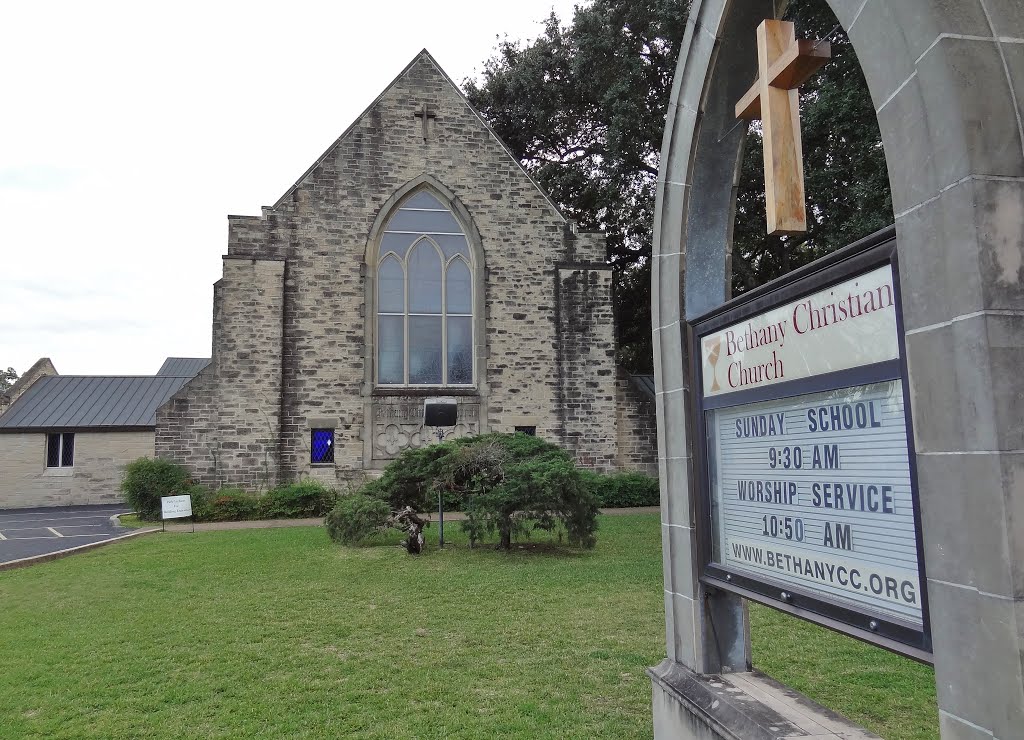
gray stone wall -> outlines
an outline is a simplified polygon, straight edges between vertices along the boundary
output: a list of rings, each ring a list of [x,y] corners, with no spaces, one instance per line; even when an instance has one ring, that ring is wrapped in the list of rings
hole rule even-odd
[[[278,482],[281,400],[281,353],[285,262],[281,260],[258,260],[230,255],[224,258],[224,276],[214,288],[214,343],[211,363],[157,411],[156,455],[184,464],[199,483],[210,486],[235,485],[258,491]]]
[[[627,372],[619,367],[616,377],[616,427],[617,431],[616,450],[616,467],[625,470],[636,470],[655,477],[658,475],[657,430],[654,399],[642,392]]]
[[[274,484],[278,479],[278,467],[282,389],[281,348],[284,313],[285,265],[283,260],[238,258],[229,256],[224,259],[223,298],[221,324],[216,349],[217,400],[220,465],[224,479],[232,484],[258,490]]]
[[[579,465],[601,471],[610,471],[616,467],[616,397],[614,320],[611,300],[612,282],[611,269],[605,265],[561,267],[558,271],[557,301],[560,375],[558,404],[562,442],[575,456]]]
[[[46,434],[38,432],[0,434],[0,457],[4,462],[3,474],[0,478],[0,509],[114,503],[121,501],[120,485],[123,465],[140,457],[152,457],[154,453],[154,434],[152,430],[108,432],[75,432],[74,467],[46,468]]]
[[[616,464],[614,339],[610,270],[603,264],[605,249],[602,234],[577,233],[488,128],[428,54],[421,54],[273,207],[265,207],[261,216],[230,216],[228,253],[218,293],[212,366],[183,389],[158,415],[157,453],[185,463],[201,480],[234,485],[304,477],[330,478],[330,470],[310,466],[310,429],[336,428],[334,479],[339,483],[384,464],[402,450],[428,440],[417,413],[425,395],[458,395],[460,403],[460,434],[535,425],[540,437],[569,446],[583,464],[606,470]],[[476,273],[476,383],[473,389],[378,389],[373,382],[373,289],[379,228],[403,195],[427,186],[458,215],[473,246]],[[424,140],[422,119],[413,116],[425,103],[433,114]]]

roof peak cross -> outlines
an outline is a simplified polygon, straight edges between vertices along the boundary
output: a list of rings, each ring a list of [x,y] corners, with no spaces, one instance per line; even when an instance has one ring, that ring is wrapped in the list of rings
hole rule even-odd
[[[767,230],[769,235],[799,234],[807,231],[800,129],[798,88],[812,76],[831,56],[829,42],[796,39],[794,23],[769,19],[762,22],[757,28],[758,78],[735,106],[736,117],[747,120],[762,119],[766,199]]]

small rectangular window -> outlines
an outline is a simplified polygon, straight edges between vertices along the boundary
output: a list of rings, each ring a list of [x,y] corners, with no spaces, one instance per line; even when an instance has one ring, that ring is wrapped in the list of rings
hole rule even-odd
[[[330,464],[335,462],[334,451],[334,429],[313,429],[311,433],[311,462],[314,464]]]
[[[536,426],[515,426],[515,433],[520,433],[524,434],[528,436],[536,436]]]
[[[74,433],[47,433],[46,458],[46,466],[51,468],[64,467],[72,467],[74,463]]]

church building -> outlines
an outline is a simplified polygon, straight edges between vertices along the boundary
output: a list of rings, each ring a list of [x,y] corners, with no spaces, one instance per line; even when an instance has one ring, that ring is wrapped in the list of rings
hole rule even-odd
[[[601,233],[580,233],[533,180],[427,52],[423,51],[280,199],[259,216],[231,216],[222,278],[214,285],[212,362],[156,411],[156,455],[184,464],[202,484],[259,488],[308,476],[335,485],[382,468],[404,450],[435,442],[439,431],[422,423],[426,398],[447,397],[457,401],[457,426],[441,434],[460,436],[496,431],[534,434],[569,449],[580,465],[597,470],[636,469],[656,474],[655,417],[648,379],[629,376],[616,366],[611,274]]]

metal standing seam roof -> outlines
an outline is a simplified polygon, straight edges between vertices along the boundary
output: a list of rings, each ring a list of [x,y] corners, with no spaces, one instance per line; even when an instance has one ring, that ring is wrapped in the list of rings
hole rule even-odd
[[[167,357],[156,374],[160,376],[193,377],[203,370],[210,362],[212,358]]]
[[[38,379],[0,418],[0,432],[35,430],[110,428],[154,428],[157,409],[194,376],[49,376]]]

